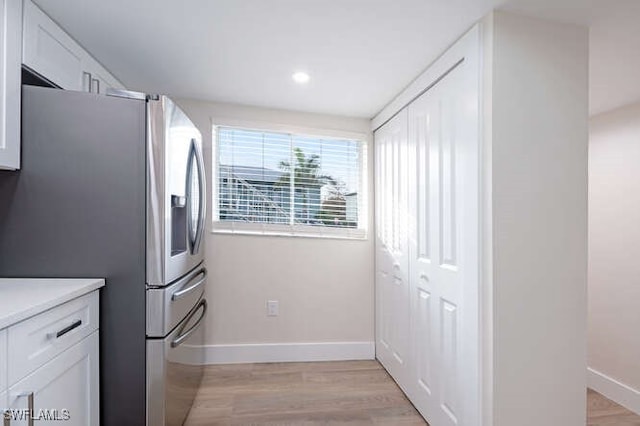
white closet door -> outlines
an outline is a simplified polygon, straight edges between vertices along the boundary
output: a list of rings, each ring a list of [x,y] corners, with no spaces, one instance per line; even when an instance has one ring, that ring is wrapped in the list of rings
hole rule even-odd
[[[409,264],[407,222],[408,204],[408,178],[407,169],[408,163],[407,140],[407,111],[403,110],[376,132],[376,197],[377,201],[376,282],[377,323],[376,328],[376,355],[380,361],[402,387],[408,377],[409,337]]]
[[[408,134],[410,163],[409,228],[411,329],[410,382],[407,386],[413,403],[432,426],[479,425],[478,378],[478,252],[479,192],[477,95],[462,63],[408,107]]]

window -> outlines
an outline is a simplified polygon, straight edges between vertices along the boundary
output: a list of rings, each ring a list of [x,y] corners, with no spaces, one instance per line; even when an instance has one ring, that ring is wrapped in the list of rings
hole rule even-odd
[[[215,127],[214,196],[214,231],[228,232],[328,236],[361,238],[365,236],[363,215],[364,195],[362,182],[364,148],[362,142],[355,140],[328,138],[226,127]]]

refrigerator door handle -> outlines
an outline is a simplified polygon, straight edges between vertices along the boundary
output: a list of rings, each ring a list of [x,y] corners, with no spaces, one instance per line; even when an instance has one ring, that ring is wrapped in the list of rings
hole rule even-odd
[[[194,310],[185,321],[185,325],[189,322],[200,308],[202,308],[202,311],[196,323],[183,333],[184,330],[180,330],[178,337],[174,339],[171,343],[171,347],[175,348],[182,344],[189,336],[195,332],[197,328],[201,325],[206,314],[207,308],[207,304],[206,299],[202,299],[202,300]]]
[[[199,200],[197,222],[191,241],[191,253],[196,255],[199,251],[204,231],[204,224],[206,213],[206,193],[205,170],[203,155],[200,145],[196,141],[196,139],[192,139],[191,146],[191,156],[188,169],[189,170],[188,177],[190,183],[193,178],[191,175],[191,162],[195,160],[198,176],[198,192]],[[188,191],[191,191],[191,187],[189,182]]]
[[[184,287],[180,290],[172,294],[171,299],[173,301],[179,300],[198,288],[201,284],[205,282],[207,278],[207,270],[203,269],[196,277],[202,275],[202,278],[193,284],[186,287]],[[192,279],[190,282],[194,280]]]
[[[204,161],[202,149],[201,145],[198,145],[198,149],[196,150],[197,160],[197,165],[199,169],[200,177],[199,181],[200,199],[201,199],[199,217],[197,239],[195,245],[197,253],[200,247],[204,232],[205,225],[206,209],[206,177]]]

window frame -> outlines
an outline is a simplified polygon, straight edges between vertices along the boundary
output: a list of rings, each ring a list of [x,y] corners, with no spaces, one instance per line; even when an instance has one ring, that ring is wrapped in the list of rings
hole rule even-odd
[[[210,174],[211,190],[211,233],[218,234],[257,235],[285,237],[296,237],[330,239],[369,240],[369,189],[368,185],[369,175],[369,135],[365,133],[274,124],[269,124],[239,120],[219,119],[211,118],[211,141],[212,145]],[[217,130],[219,127],[234,128],[243,130],[285,134],[294,136],[315,137],[322,139],[340,139],[358,142],[359,152],[359,162],[360,184],[357,193],[363,195],[358,207],[358,224],[356,228],[343,228],[317,225],[254,223],[231,221],[219,221],[219,155]]]

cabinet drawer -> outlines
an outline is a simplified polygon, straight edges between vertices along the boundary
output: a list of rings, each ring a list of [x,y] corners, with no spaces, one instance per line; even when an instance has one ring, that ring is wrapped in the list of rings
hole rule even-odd
[[[4,329],[0,331],[0,359],[4,360],[0,364],[0,392],[4,391],[8,385],[8,381],[7,374],[8,376],[7,368],[7,364],[5,360],[5,356],[7,349],[7,331],[8,330]],[[0,408],[2,408],[1,404]]]
[[[189,312],[198,302],[202,296],[206,285],[207,275],[207,271],[204,267],[195,270],[191,273],[170,286],[159,289],[147,289],[147,336],[152,337],[161,337],[165,336],[179,324],[184,318],[185,312]]]
[[[99,314],[98,291],[91,293],[51,309],[8,328],[8,349],[9,387],[22,378],[85,337],[98,329]]]

